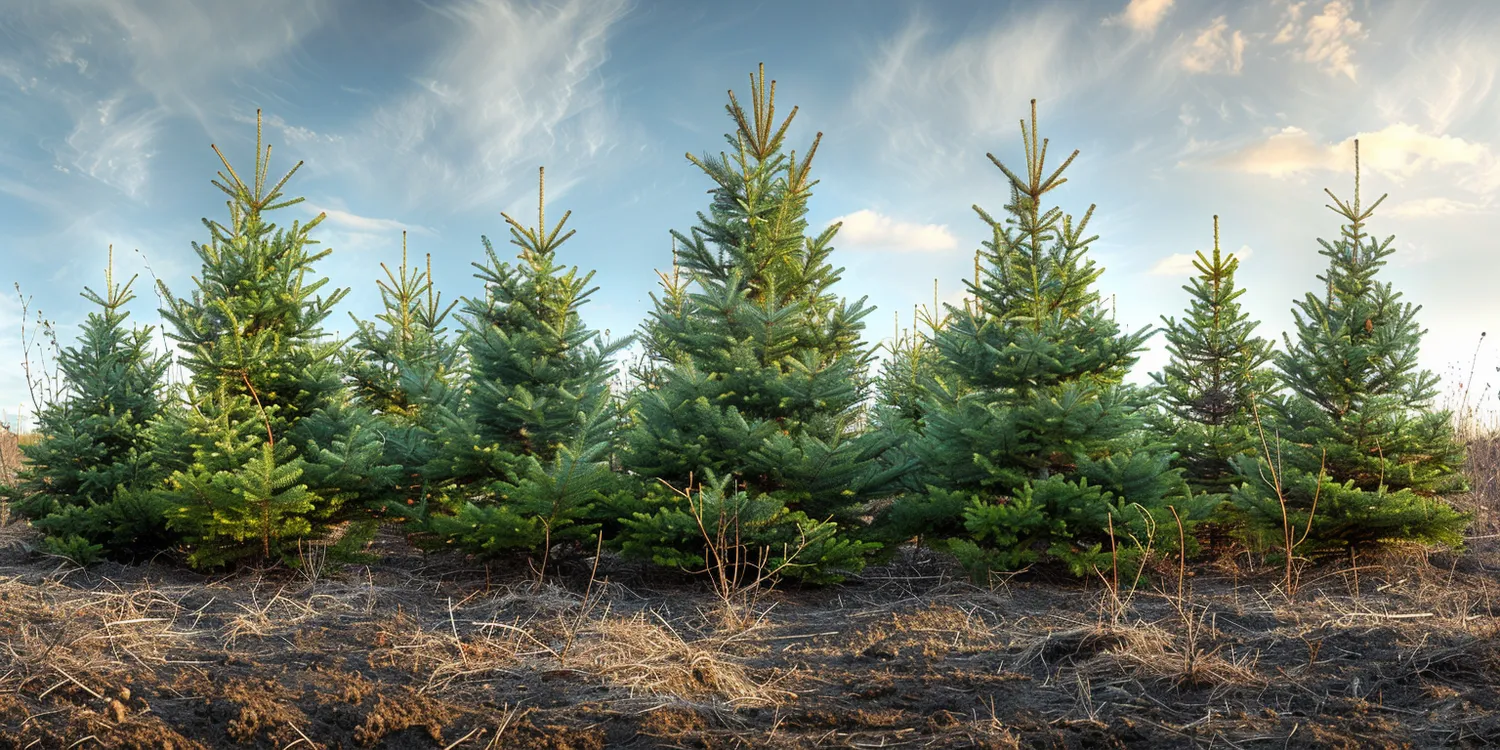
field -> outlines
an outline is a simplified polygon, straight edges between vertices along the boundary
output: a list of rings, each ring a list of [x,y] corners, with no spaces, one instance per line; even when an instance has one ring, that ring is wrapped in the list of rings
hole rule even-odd
[[[416,552],[394,531],[378,538],[379,562],[334,571],[309,555],[306,571],[272,570],[208,578],[163,564],[73,569],[29,552],[33,533],[17,523],[0,531],[0,747],[245,747],[578,748],[629,747],[1482,747],[1500,736],[1500,642],[1494,605],[1500,597],[1500,522],[1495,509],[1500,440],[1477,440],[1470,451],[1476,490],[1465,501],[1479,516],[1463,554],[1399,553],[1307,568],[1293,597],[1285,596],[1279,570],[1241,555],[1194,563],[1182,572],[1169,561],[1138,584],[1074,581],[1036,570],[978,588],[941,557],[915,549],[839,588],[716,592],[706,581],[671,577],[607,555],[566,560],[551,577],[474,566],[457,556]]]

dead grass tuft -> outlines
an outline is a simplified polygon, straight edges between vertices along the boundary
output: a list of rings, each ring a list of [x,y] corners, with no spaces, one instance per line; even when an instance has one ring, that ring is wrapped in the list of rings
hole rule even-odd
[[[573,649],[563,661],[565,667],[593,674],[612,684],[627,688],[634,694],[667,695],[687,700],[719,699],[735,707],[773,705],[786,693],[755,679],[741,661],[732,656],[734,642],[749,635],[745,631],[732,636],[712,636],[694,639],[684,637],[664,619],[654,614],[640,613],[630,617],[605,617],[594,621],[581,631]]]

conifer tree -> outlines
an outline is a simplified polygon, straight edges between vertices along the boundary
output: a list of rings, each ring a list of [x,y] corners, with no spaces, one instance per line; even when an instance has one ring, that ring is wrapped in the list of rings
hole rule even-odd
[[[430,541],[484,556],[547,551],[553,544],[592,536],[595,504],[614,485],[607,461],[614,437],[610,381],[614,374],[613,356],[632,339],[609,342],[582,322],[580,308],[597,289],[589,287],[594,273],[560,265],[555,253],[575,232],[559,235],[571,212],[550,229],[546,226],[544,172],[540,169],[538,227],[526,228],[503,212],[519,251],[516,263],[501,262],[488,238],[482,238],[488,262],[474,264],[486,290],[483,298],[465,298],[463,310],[469,366],[467,396],[443,435],[445,448],[427,469],[446,495],[437,508],[419,507],[407,514]]]
[[[1324,288],[1307,294],[1294,306],[1295,340],[1285,335],[1286,351],[1275,358],[1288,394],[1273,405],[1274,413],[1264,431],[1261,456],[1240,456],[1235,464],[1248,481],[1234,496],[1254,535],[1266,545],[1300,554],[1336,553],[1384,543],[1407,541],[1459,545],[1468,519],[1442,500],[1467,488],[1460,470],[1465,450],[1454,438],[1448,412],[1431,410],[1438,378],[1417,366],[1422,330],[1415,319],[1420,307],[1400,300],[1402,295],[1376,277],[1393,252],[1393,236],[1381,242],[1367,234],[1366,223],[1385,196],[1367,208],[1361,205],[1358,144],[1355,140],[1355,197],[1346,203],[1325,189],[1335,204],[1329,207],[1346,220],[1336,242],[1319,241],[1330,264],[1318,279]]]
[[[151,461],[150,423],[163,410],[167,357],[151,352],[151,328],[126,327],[129,312],[123,308],[135,297],[131,289],[136,277],[119,286],[114,282],[111,247],[102,294],[86,287],[81,296],[101,308],[86,317],[76,346],[61,351],[58,362],[64,388],[37,416],[41,441],[21,447],[28,460],[21,473],[19,511],[44,533],[47,550],[85,565],[104,557],[128,561],[167,549],[173,542],[160,499],[151,492],[163,477]]]
[[[401,478],[394,489],[396,502],[412,506],[427,499],[426,465],[438,456],[445,420],[457,408],[462,360],[461,342],[450,338],[445,323],[458,301],[444,304],[433,282],[430,253],[424,271],[410,267],[404,231],[402,263],[396,271],[381,263],[387,280],[376,280],[384,308],[374,322],[355,319],[357,331],[351,349],[350,378],[357,403],[375,413],[385,437],[384,463],[401,467]]]
[[[869,415],[870,429],[891,436],[897,441],[880,459],[888,465],[915,467],[920,463],[914,445],[920,440],[927,413],[926,387],[931,380],[939,375],[940,358],[933,342],[938,332],[947,324],[948,316],[937,318],[932,309],[914,308],[911,329],[902,330],[898,318],[894,337],[887,346],[887,355],[873,384],[874,401]],[[888,505],[884,510],[885,518],[871,530],[872,538],[880,538],[888,549],[905,540],[901,538],[890,538],[888,534],[896,525],[889,523],[894,517]],[[920,471],[906,471],[900,476],[898,492],[919,492],[924,489]],[[938,310],[936,285],[934,289],[934,309]],[[926,332],[919,327],[926,323]]]
[[[1093,207],[1076,223],[1058,208],[1042,209],[1042,196],[1066,182],[1061,176],[1078,152],[1049,174],[1044,171],[1047,140],[1038,143],[1034,100],[1030,130],[1021,122],[1027,169],[1019,176],[990,154],[1009,182],[1011,197],[1003,223],[974,207],[994,233],[985,246],[981,279],[969,288],[976,299],[967,309],[948,308],[950,319],[933,341],[941,362],[929,385],[923,437],[917,444],[927,491],[905,496],[887,515],[887,528],[900,539],[918,535],[952,551],[977,577],[1025,566],[1047,554],[1066,563],[1075,574],[1084,575],[1136,556],[1148,545],[1161,546],[1177,538],[1170,503],[1189,524],[1207,509],[1188,506],[1182,478],[1168,467],[1169,454],[1151,450],[1139,432],[1143,393],[1121,383],[1151,330],[1124,334],[1104,308],[1093,286],[1102,272],[1086,254],[1093,237],[1084,235]]]
[[[778,127],[774,124],[774,80],[767,95],[762,65],[759,80],[752,74],[752,111],[746,114],[730,91],[727,109],[738,130],[726,136],[734,155],[686,157],[714,181],[713,202],[689,236],[673,230],[675,254],[672,274],[662,274],[663,290],[643,331],[649,363],[623,459],[626,468],[653,483],[640,507],[624,509],[623,552],[683,569],[701,569],[716,553],[711,538],[737,539],[740,561],[791,576],[826,582],[861,568],[873,544],[858,539],[859,513],[865,502],[885,491],[906,466],[883,466],[879,459],[896,439],[862,430],[870,353],[860,339],[866,310],[863,299],[851,305],[830,290],[842,271],[829,262],[838,225],[807,237],[810,167],[821,133],[800,163],[781,149],[796,108]]]
[[[887,347],[887,355],[873,384],[875,400],[877,407],[872,417],[878,429],[916,432],[925,414],[925,384],[937,375],[937,354],[932,343],[936,333],[945,325],[946,317],[936,321],[931,310],[924,314],[920,307],[913,311],[912,328],[901,330],[898,319],[895,334]],[[919,326],[925,321],[929,331],[923,332]]]
[[[1184,475],[1193,491],[1225,498],[1238,476],[1230,462],[1237,455],[1255,453],[1259,447],[1253,431],[1254,400],[1270,394],[1275,389],[1274,376],[1264,367],[1273,357],[1272,343],[1254,335],[1258,323],[1250,319],[1238,303],[1245,290],[1237,287],[1234,278],[1240,259],[1220,251],[1218,217],[1214,216],[1214,246],[1211,257],[1199,251],[1193,265],[1200,274],[1182,288],[1193,296],[1184,320],[1163,316],[1169,361],[1161,373],[1153,373],[1162,409],[1156,429],[1168,438],[1178,457],[1173,465],[1184,469]]]
[[[189,563],[201,568],[254,560],[299,564],[299,544],[326,541],[335,524],[358,519],[357,532],[343,536],[350,547],[374,531],[361,508],[382,496],[394,479],[395,467],[380,463],[381,441],[368,412],[351,402],[338,352],[343,342],[328,337],[320,326],[348,289],[320,294],[328,279],[315,277],[314,265],[332,250],[313,251],[309,233],[324,219],[322,214],[307,223],[280,229],[263,214],[301,202],[301,198],[281,201],[281,190],[301,162],[267,191],[269,146],[262,155],[258,112],[256,165],[253,184],[247,186],[219,152],[227,173],[212,183],[229,196],[230,226],[204,220],[212,236],[209,244],[192,244],[203,265],[191,297],[178,298],[162,283],[167,308],[162,311],[186,355],[181,361],[191,376],[188,393],[191,409],[164,419],[162,432],[177,437],[162,441],[161,462],[174,469],[167,486],[170,522],[191,544]]]

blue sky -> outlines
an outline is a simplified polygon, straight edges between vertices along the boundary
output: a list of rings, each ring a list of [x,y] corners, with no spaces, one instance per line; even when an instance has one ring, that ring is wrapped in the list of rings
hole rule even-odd
[[[1052,163],[1081,150],[1055,200],[1077,215],[1096,202],[1094,252],[1121,322],[1133,330],[1181,310],[1190,254],[1212,247],[1212,215],[1221,215],[1222,248],[1241,253],[1246,307],[1276,336],[1324,263],[1315,240],[1339,234],[1323,187],[1346,199],[1352,192],[1352,139],[1361,138],[1366,200],[1391,193],[1370,227],[1398,247],[1387,277],[1424,309],[1425,365],[1443,375],[1466,370],[1481,332],[1499,324],[1500,105],[1492,94],[1500,53],[1500,2],[1109,0],[1061,3],[843,1],[722,3],[574,0],[555,2],[340,0],[261,0],[251,3],[174,0],[5,0],[0,20],[0,345],[0,409],[10,416],[29,401],[20,371],[18,282],[70,341],[89,305],[76,295],[84,284],[100,286],[107,245],[114,244],[118,273],[143,273],[133,319],[159,324],[146,266],[182,294],[198,267],[189,242],[209,239],[201,217],[227,222],[213,142],[244,175],[253,168],[255,109],[264,109],[275,177],[304,160],[287,193],[308,198],[278,221],[329,216],[313,235],[335,251],[320,269],[352,291],[330,327],[349,332],[348,311],[366,318],[376,312],[378,263],[398,263],[403,229],[414,255],[433,254],[437,283],[449,297],[481,292],[468,263],[482,258],[481,234],[510,249],[502,210],[530,225],[536,212],[536,167],[548,168],[548,220],[572,210],[564,260],[597,270],[600,290],[584,312],[590,324],[620,336],[639,325],[670,252],[668,229],[689,230],[712,183],[683,156],[723,150],[728,89],[747,103],[749,76],[762,61],[777,84],[778,113],[799,107],[788,142],[801,153],[821,130],[810,219],[817,228],[842,219],[835,259],[847,268],[840,292],[877,304],[868,337],[878,342],[934,292],[956,302],[986,228],[970,206],[1000,211],[1009,194],[987,151],[1013,166],[1023,163],[1018,122],[1036,97]],[[1480,386],[1498,362],[1489,347],[1479,354]],[[1159,338],[1135,378],[1163,363]]]

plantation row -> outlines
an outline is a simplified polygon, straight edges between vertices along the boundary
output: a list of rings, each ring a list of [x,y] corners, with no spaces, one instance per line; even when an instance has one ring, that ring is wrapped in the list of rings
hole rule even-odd
[[[781,150],[793,112],[777,127],[762,68],[748,114],[730,93],[730,154],[688,159],[714,181],[713,202],[688,234],[673,231],[677,258],[638,337],[645,353],[624,388],[615,387],[615,356],[636,337],[607,343],[579,317],[593,278],[556,258],[573,232],[546,223],[544,193],[534,229],[506,216],[519,256],[504,261],[485,238],[484,297],[443,304],[427,270],[404,263],[379,284],[386,310],[343,345],[322,328],[348,289],[326,290],[309,224],[272,225],[289,173],[270,189],[258,133],[253,185],[228,166],[214,184],[230,196],[230,224],[213,223],[189,297],[160,286],[165,320],[191,382],[166,386],[167,359],[150,352],[151,330],[126,327],[132,282],[83,292],[98,307],[59,362],[67,388],[44,407],[20,482],[5,491],[54,552],[80,562],[170,555],[198,569],[278,561],[297,566],[310,545],[326,545],[333,559],[356,559],[381,523],[399,524],[416,544],[516,560],[597,544],[668,568],[835,582],[911,539],[949,551],[978,577],[1050,561],[1081,575],[1197,550],[1201,540],[1235,538],[1252,547],[1298,558],[1399,541],[1459,545],[1467,519],[1442,499],[1466,490],[1447,414],[1429,411],[1437,379],[1415,367],[1421,334],[1413,307],[1376,276],[1393,249],[1367,235],[1357,179],[1352,203],[1334,199],[1344,223],[1339,239],[1321,244],[1329,265],[1295,307],[1296,331],[1277,352],[1239,308],[1233,255],[1199,253],[1186,316],[1164,320],[1171,362],[1147,389],[1122,382],[1153,330],[1125,334],[1100,305],[1087,222],[1042,204],[1076,154],[1048,173],[1034,109],[1022,129],[1026,167],[1018,173],[991,156],[1011,187],[1001,220],[974,207],[994,233],[980,253],[969,301],[895,344],[878,374],[862,334],[869,309],[830,291],[842,272],[829,262],[838,226],[807,234],[814,140],[802,160]]]

